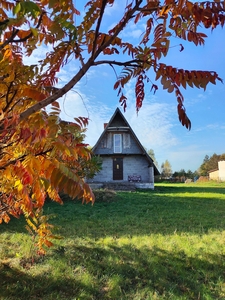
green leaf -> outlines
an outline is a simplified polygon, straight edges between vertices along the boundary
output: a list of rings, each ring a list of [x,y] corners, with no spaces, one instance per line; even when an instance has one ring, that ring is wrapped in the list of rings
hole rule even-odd
[[[49,7],[50,9],[55,7],[58,1],[56,0],[49,0]]]
[[[38,35],[38,30],[34,28],[30,27],[30,29],[34,37],[37,37]]]
[[[39,7],[36,3],[30,1],[26,1],[24,2],[23,3],[23,7],[25,14],[31,15],[31,16],[35,18],[36,17],[40,14],[41,11]]]
[[[13,9],[13,15],[14,15],[18,14],[21,10],[21,6],[20,1]]]

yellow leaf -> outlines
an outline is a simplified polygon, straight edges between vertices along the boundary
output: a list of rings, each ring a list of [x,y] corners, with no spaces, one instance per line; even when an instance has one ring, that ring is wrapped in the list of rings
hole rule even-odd
[[[10,220],[10,218],[7,213],[3,213],[3,216],[2,217],[5,223],[8,223]]]
[[[19,192],[23,189],[23,185],[20,180],[18,180],[15,182],[15,186]]]
[[[4,120],[4,114],[2,108],[0,111],[0,122],[3,118]]]
[[[4,177],[10,180],[11,178],[12,180],[11,169],[9,167],[5,169],[4,172]]]

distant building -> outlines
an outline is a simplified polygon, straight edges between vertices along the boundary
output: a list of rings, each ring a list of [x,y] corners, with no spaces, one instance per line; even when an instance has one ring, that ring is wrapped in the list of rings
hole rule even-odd
[[[215,169],[208,172],[209,174],[209,179],[213,180],[224,181],[225,181],[225,161],[219,161],[218,164],[218,169]]]
[[[99,155],[102,159],[102,169],[95,177],[87,181],[90,183],[102,183],[113,182],[118,184],[133,183],[138,188],[154,188],[154,176],[160,174],[151,157],[147,153],[118,107],[109,122],[104,124],[104,130],[92,150],[95,155]]]

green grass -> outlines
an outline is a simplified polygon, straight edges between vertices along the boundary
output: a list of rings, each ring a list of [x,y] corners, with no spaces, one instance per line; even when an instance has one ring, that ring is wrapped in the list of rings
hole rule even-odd
[[[25,299],[40,299],[44,300],[57,299],[63,300],[88,299],[130,299],[134,300],[143,299],[191,299],[196,300],[225,299],[225,183],[209,183],[175,184],[156,184],[155,191],[118,192],[116,196],[108,201],[98,201],[93,205],[83,205],[78,201],[72,201],[66,200],[63,206],[50,202],[45,206],[45,212],[57,215],[52,221],[55,225],[55,231],[64,238],[55,242],[55,246],[48,251],[46,257],[32,257],[30,251],[32,244],[31,239],[25,229],[23,220],[13,220],[8,224],[0,225],[0,299],[8,300]]]

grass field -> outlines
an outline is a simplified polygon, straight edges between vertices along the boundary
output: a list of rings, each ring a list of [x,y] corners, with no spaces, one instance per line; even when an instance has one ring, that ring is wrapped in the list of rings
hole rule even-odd
[[[31,257],[30,249],[32,245],[31,238],[24,228],[24,220],[13,220],[8,224],[0,225],[0,300],[33,299],[49,300],[54,299],[66,300],[85,299],[130,299],[134,300],[143,299],[191,299],[196,300],[225,299],[225,183],[209,183],[175,184],[156,184],[155,191],[120,192],[112,199],[103,201],[97,200],[94,205],[83,205],[78,201],[72,201],[66,200],[63,206],[50,202],[45,206],[45,212],[56,216],[52,221],[55,225],[55,232],[64,238],[55,242],[55,246],[51,248],[44,257]]]

